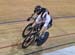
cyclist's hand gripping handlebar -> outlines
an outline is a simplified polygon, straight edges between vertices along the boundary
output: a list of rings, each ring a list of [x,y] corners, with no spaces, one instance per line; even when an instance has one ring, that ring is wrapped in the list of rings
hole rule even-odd
[[[34,12],[31,16],[31,17],[28,18],[27,21],[30,21],[34,15],[35,14]]]

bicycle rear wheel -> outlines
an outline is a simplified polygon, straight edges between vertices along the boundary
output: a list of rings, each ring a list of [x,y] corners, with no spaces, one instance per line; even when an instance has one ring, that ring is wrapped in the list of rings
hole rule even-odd
[[[34,35],[28,35],[30,36],[26,36],[26,37],[22,43],[22,48],[26,48],[32,44],[32,43],[35,39]]]

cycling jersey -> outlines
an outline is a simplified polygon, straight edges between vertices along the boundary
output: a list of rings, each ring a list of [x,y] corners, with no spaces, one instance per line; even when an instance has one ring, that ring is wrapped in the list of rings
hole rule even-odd
[[[35,22],[38,23],[41,21],[44,21],[44,25],[42,26],[47,27],[51,20],[52,20],[50,14],[49,16],[48,12],[44,12],[42,16],[42,14],[38,15]]]

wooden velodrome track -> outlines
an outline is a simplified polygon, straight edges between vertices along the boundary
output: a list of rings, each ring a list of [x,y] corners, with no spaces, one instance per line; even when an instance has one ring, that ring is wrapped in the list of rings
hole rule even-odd
[[[57,50],[58,48],[57,49],[55,47],[59,47],[65,45],[67,46],[67,43],[70,47],[70,45],[74,45],[75,41],[75,1],[73,0],[36,0],[38,1],[34,0],[0,0],[0,55],[21,55],[25,54],[34,53],[45,50],[44,53],[47,50],[50,49],[49,51]],[[39,4],[47,8],[50,12],[52,16],[54,21],[53,20],[53,25],[51,29],[49,29],[50,35],[47,41],[46,42],[46,43],[39,47],[33,45],[26,49],[22,49],[20,45],[20,44],[23,40],[22,35],[21,35],[24,28],[29,22],[25,21],[27,17],[29,17],[33,11],[33,10],[36,5],[40,5]],[[41,53],[37,53],[37,55],[42,55],[40,54],[44,52],[40,52]],[[55,48],[56,49],[53,49],[51,48]]]

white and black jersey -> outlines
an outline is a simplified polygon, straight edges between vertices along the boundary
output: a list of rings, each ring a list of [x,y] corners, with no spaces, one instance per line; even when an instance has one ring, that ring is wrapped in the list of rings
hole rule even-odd
[[[37,17],[35,22],[38,23],[41,21],[44,21],[44,25],[42,26],[47,27],[49,26],[47,25],[51,24],[49,23],[53,21],[52,20],[51,16],[50,16],[48,11],[46,9],[44,12],[39,14]]]

